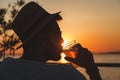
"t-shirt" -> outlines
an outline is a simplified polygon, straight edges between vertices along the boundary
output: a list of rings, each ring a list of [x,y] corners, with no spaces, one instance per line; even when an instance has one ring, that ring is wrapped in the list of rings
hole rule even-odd
[[[40,62],[29,60],[25,60],[20,58],[18,59],[6,58],[0,65],[0,80],[86,80],[86,78],[78,71],[71,65],[69,64],[44,64]]]

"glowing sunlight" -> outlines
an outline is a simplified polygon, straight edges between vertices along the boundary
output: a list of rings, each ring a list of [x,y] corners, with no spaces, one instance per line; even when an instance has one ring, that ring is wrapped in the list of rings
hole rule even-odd
[[[63,58],[67,55],[63,54],[65,53],[61,53],[61,56],[60,63],[70,63],[68,61]]]
[[[61,55],[61,59],[58,61],[61,63],[70,63],[68,61],[63,58],[66,56],[62,51]],[[64,39],[64,41],[62,45],[62,46],[66,45],[69,41],[66,39]]]
[[[64,43],[63,41],[62,46],[66,45],[69,41],[66,39],[64,39]]]

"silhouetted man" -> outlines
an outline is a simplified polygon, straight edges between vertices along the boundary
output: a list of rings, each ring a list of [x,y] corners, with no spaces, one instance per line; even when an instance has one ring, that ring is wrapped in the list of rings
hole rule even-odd
[[[10,58],[5,59],[0,65],[0,80],[86,80],[86,78],[71,65],[62,64],[52,65],[47,64],[45,63],[49,60],[54,60],[56,61],[60,59],[60,53],[62,52],[62,48],[61,44],[63,43],[63,39],[61,36],[61,32],[59,27],[57,23],[57,21],[62,19],[59,13],[51,14],[50,14],[44,10],[44,9],[34,2],[30,2],[25,6],[23,7],[14,20],[11,26],[20,38],[23,43],[24,52],[22,57],[18,59],[14,59]],[[66,57],[66,59],[73,62],[79,66],[80,66],[84,67],[87,71],[88,75],[90,76],[91,80],[101,80],[98,69],[94,63],[94,61],[91,53],[86,49],[80,46],[80,44],[77,44],[78,48],[78,52],[81,54],[78,54],[77,58],[74,59],[69,57]]]

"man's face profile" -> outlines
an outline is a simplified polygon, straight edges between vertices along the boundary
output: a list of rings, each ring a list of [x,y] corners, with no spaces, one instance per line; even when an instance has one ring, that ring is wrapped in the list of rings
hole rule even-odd
[[[51,30],[49,34],[49,40],[50,44],[48,46],[49,53],[49,57],[54,60],[59,60],[60,58],[60,53],[62,52],[62,48],[63,38],[61,36],[61,32],[58,24],[55,20],[54,23],[53,21],[49,27],[53,29],[49,29]]]

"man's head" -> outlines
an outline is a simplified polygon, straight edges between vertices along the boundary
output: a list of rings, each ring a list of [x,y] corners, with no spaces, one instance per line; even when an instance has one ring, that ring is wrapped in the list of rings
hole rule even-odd
[[[25,53],[22,55],[25,57],[33,58],[33,57],[39,60],[40,59],[44,58],[46,61],[49,60],[59,60],[60,58],[60,54],[62,51],[62,45],[61,45],[63,42],[63,38],[61,36],[61,32],[59,27],[56,21],[52,21],[49,25],[47,25],[45,29],[42,30],[44,31],[42,31],[37,35],[32,38],[26,45],[23,45],[25,50]]]
[[[12,26],[14,30],[18,35],[22,41],[23,43],[24,52],[23,57],[30,59],[37,59],[35,60],[44,59],[44,61],[46,57],[46,60],[52,59],[53,60],[58,60],[60,57],[60,52],[62,51],[62,47],[61,45],[63,41],[62,37],[61,36],[61,32],[59,27],[57,23],[57,20],[62,19],[59,15],[58,13],[54,14],[50,14],[47,12],[41,7],[37,4],[33,2],[31,2],[26,5],[26,6],[23,7],[16,17],[12,24]]]

